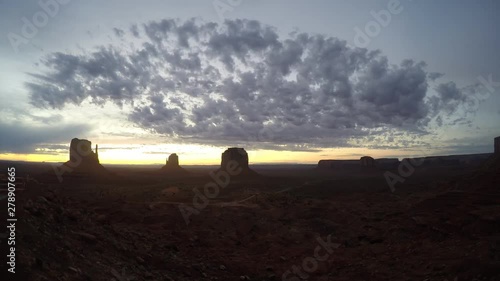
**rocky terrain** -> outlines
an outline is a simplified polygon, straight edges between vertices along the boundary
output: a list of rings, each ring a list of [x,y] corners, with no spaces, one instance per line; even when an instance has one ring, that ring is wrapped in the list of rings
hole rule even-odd
[[[479,165],[447,165],[449,157],[427,157],[409,174],[400,167],[389,170],[381,169],[395,161],[363,157],[359,160],[321,160],[317,168],[306,166],[252,169],[246,151],[242,148],[229,148],[222,154],[220,168],[189,172],[180,166],[178,154],[171,154],[162,169],[128,168],[105,168],[99,163],[98,148],[92,151],[90,141],[73,139],[70,145],[70,160],[59,168],[72,168],[57,176],[58,171],[39,164],[0,162],[0,166],[16,166],[18,186],[16,204],[18,221],[17,236],[17,280],[49,281],[60,280],[130,281],[135,280],[326,280],[500,280],[500,154],[492,154]],[[388,183],[387,172],[401,178],[392,186]],[[2,243],[2,251],[7,252],[6,243]],[[1,219],[7,219],[4,212]]]
[[[26,190],[19,192],[18,268],[20,280],[113,280],[117,281],[140,280],[418,280],[500,280],[500,187],[498,158],[493,157],[479,169],[443,172],[418,171],[391,193],[381,174],[324,175],[312,170],[294,171],[294,177],[277,177],[269,176],[234,180],[186,223],[179,210],[179,204],[192,205],[196,187],[203,192],[203,186],[213,179],[201,173],[182,179],[159,178],[150,182],[94,183],[44,183],[42,178],[28,182]],[[314,263],[315,249],[329,239],[328,250],[320,252],[326,259]]]

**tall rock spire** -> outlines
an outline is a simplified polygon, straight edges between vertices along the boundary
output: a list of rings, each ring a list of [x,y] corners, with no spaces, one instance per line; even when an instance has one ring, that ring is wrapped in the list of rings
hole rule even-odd
[[[98,164],[99,163],[98,150],[98,146],[96,143],[95,153]]]

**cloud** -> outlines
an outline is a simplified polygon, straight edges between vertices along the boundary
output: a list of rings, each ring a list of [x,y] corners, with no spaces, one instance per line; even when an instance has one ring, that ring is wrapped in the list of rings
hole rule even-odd
[[[133,24],[132,26],[131,24],[130,31],[134,37],[140,38],[139,37],[139,30],[137,25],[135,24]]]
[[[113,31],[117,37],[121,37],[120,38],[124,36],[125,32],[122,29],[118,28],[113,28]]]
[[[445,125],[465,124],[469,124],[472,122],[466,119],[467,115],[476,113],[480,103],[487,99],[484,95],[485,91],[484,86],[478,83],[464,87],[460,87],[454,82],[440,83],[435,89],[437,93],[437,96],[430,97],[428,103],[434,114],[438,115],[437,122],[439,126],[443,126],[443,116],[449,117],[453,114],[459,111],[462,115],[458,118],[450,118],[451,121]]]
[[[35,115],[27,113],[27,115],[33,120],[31,121],[39,122],[43,124],[52,125],[57,125],[61,123],[62,120],[63,122],[64,117],[60,114],[52,114],[48,116],[45,116]]]
[[[432,73],[428,73],[428,78],[432,81],[434,81],[444,76],[444,74],[443,73],[433,72]]]
[[[448,115],[449,114],[453,113],[460,103],[465,102],[466,98],[462,92],[457,86],[454,82],[449,82],[444,84],[440,84],[436,89],[436,90],[439,95],[442,106],[441,108],[447,111]]]
[[[493,139],[494,139],[496,135],[489,133],[491,134],[481,135],[473,134],[467,137],[445,139],[438,146],[441,153],[445,153],[449,155],[462,154],[492,153],[494,149]]]
[[[53,146],[54,143],[68,143],[73,138],[88,135],[90,128],[88,125],[80,124],[73,124],[54,126],[32,126],[21,123],[10,124],[4,123],[0,123],[0,135],[2,135],[2,140],[0,143],[0,153],[37,153],[36,148],[60,149],[60,146]]]
[[[116,33],[125,40],[141,40],[141,46],[127,49],[123,45],[100,47],[91,54],[52,53],[42,61],[49,71],[31,74],[32,80],[26,84],[33,105],[37,107],[59,109],[68,104],[80,104],[86,101],[99,105],[110,102],[122,107],[126,104],[134,105],[134,110],[126,112],[128,120],[140,127],[179,141],[221,145],[243,143],[262,148],[301,148],[366,146],[378,136],[385,137],[401,132],[407,134],[390,138],[401,146],[403,137],[411,143],[412,135],[428,134],[430,122],[436,118],[436,123],[443,123],[442,112],[449,116],[461,105],[470,101],[453,82],[441,84],[436,89],[437,95],[430,94],[429,84],[442,77],[440,73],[428,72],[425,63],[406,60],[398,64],[391,63],[378,51],[349,47],[345,41],[332,37],[302,33],[295,33],[282,38],[274,28],[253,20],[228,20],[221,24],[192,19],[185,21],[166,19],[133,26],[128,30]]]

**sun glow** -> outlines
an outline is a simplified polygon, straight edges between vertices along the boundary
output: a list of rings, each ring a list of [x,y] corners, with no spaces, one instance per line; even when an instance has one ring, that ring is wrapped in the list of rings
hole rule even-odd
[[[115,144],[99,142],[99,159],[102,164],[163,165],[170,154],[175,153],[179,155],[180,165],[216,165],[220,164],[222,152],[228,147],[222,147],[188,144]],[[322,159],[358,159],[363,156],[371,156],[375,158],[394,157],[399,158],[408,156],[408,151],[398,150],[380,150],[360,148],[340,148],[336,149],[325,149],[314,151],[288,151],[266,150],[255,150],[247,149],[248,156],[251,164],[271,163],[292,163],[315,164]],[[7,159],[17,161],[42,162],[63,162],[68,161],[69,154],[67,149],[59,149],[51,151],[49,150],[44,150],[39,153],[27,154],[0,154],[0,159]],[[415,153],[416,156],[421,156],[420,153]]]

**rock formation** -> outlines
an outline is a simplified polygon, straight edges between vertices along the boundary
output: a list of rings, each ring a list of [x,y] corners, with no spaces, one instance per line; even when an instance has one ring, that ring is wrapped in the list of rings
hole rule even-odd
[[[91,165],[99,164],[98,153],[98,148],[96,144],[96,150],[94,153],[91,148],[91,142],[87,140],[83,139],[73,138],[70,144],[70,149],[69,153],[70,161],[75,163],[80,161],[84,164]]]
[[[238,166],[244,169],[246,169],[250,166],[248,164],[249,162],[248,155],[246,151],[242,148],[230,148],[223,152],[222,156],[221,167],[222,169],[226,169],[230,161],[233,161],[237,162]]]
[[[233,147],[228,149],[222,153],[221,166],[220,170],[226,171],[231,170],[237,170],[241,169],[241,172],[237,175],[256,175],[256,172],[255,172],[249,168],[249,160],[248,155],[244,148],[239,148]]]
[[[101,175],[110,174],[100,163],[98,155],[98,146],[96,145],[95,153],[91,147],[91,142],[85,139],[73,138],[70,143],[69,161],[65,162],[61,168],[61,173],[67,173],[73,176],[82,176]]]
[[[499,153],[500,155],[500,137],[496,137],[494,140],[494,153],[498,155]]]
[[[397,168],[399,161],[397,158],[393,159],[381,158],[383,159],[375,159],[369,156],[364,156],[357,160],[319,160],[317,168],[321,170],[356,170],[363,169],[371,167],[371,168],[390,169]]]
[[[188,173],[184,168],[180,167],[179,163],[179,159],[178,154],[174,153],[170,155],[166,161],[166,165],[164,165],[161,169],[161,173],[164,174],[171,176],[183,176],[188,174]]]
[[[176,153],[172,153],[168,158],[166,162],[166,165],[172,167],[178,167],[179,165],[179,161],[178,157]]]
[[[328,169],[343,170],[360,168],[360,161],[358,160],[319,160],[317,168],[320,169],[326,170]]]
[[[357,171],[355,170],[366,171],[369,166],[380,170],[390,170],[399,169],[401,162],[408,163],[413,167],[431,169],[438,168],[479,167],[486,162],[490,163],[498,160],[492,160],[489,158],[500,159],[500,136],[495,139],[495,153],[472,154],[466,155],[431,156],[411,158],[406,158],[401,161],[397,158],[386,158],[374,159],[369,156],[364,156],[357,160],[321,160],[318,162],[317,169],[322,170],[332,170]]]
[[[375,162],[374,158],[373,158],[369,156],[364,156],[360,158],[360,163],[362,167],[374,167],[376,166],[376,162]]]
[[[421,168],[449,167],[466,167],[479,166],[485,161],[493,154],[489,153],[485,153],[483,154],[455,155],[441,156],[434,156],[411,158],[406,158],[401,161],[404,162],[409,162],[413,166]],[[413,164],[417,162],[419,164]]]

